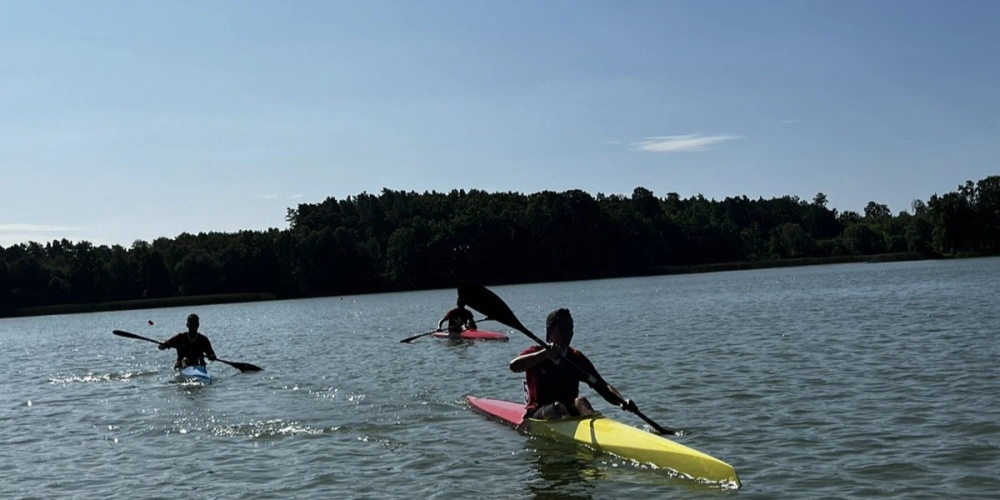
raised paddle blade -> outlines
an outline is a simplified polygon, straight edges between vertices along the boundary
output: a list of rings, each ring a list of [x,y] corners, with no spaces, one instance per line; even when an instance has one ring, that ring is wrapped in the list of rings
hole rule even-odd
[[[154,343],[159,344],[163,344],[161,342],[141,336],[129,332],[118,330],[113,330],[113,334],[118,336],[135,339],[148,341]]]
[[[465,304],[483,314],[487,317],[522,332],[540,342],[518,319],[506,303],[496,294],[479,284],[468,282],[462,282],[458,288],[458,297]]]
[[[239,362],[233,362],[216,358],[216,362],[217,361],[227,364],[236,368],[242,372],[252,372],[261,371],[264,369],[257,366],[249,363]]]

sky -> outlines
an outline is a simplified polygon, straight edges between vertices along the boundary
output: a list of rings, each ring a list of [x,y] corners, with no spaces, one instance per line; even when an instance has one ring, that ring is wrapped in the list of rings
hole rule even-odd
[[[825,192],[831,208],[861,212],[869,200],[886,204],[896,214],[911,204],[1000,172],[1000,1],[858,0],[442,1],[293,1],[0,1],[0,245],[61,239],[111,245],[198,232],[286,228],[286,211],[300,204],[390,189],[421,192],[461,189],[531,193],[546,190],[630,195],[640,185],[662,198],[669,192],[709,198],[797,196],[806,200]]]

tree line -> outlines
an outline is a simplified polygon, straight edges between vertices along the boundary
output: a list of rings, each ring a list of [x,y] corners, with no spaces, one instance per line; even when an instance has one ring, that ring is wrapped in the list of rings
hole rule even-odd
[[[743,196],[711,201],[700,195],[684,199],[672,192],[661,198],[638,186],[630,196],[591,194],[581,191],[523,193],[453,190],[447,193],[384,190],[378,195],[363,193],[340,200],[331,197],[319,203],[306,203],[287,209],[287,229],[189,234],[134,242],[130,247],[94,245],[86,241],[29,242],[0,249],[0,314],[27,307],[214,294],[267,292],[285,298],[450,287],[465,279],[489,283],[511,283],[644,274],[671,266],[902,253],[928,258],[997,254],[1000,247],[1000,176],[989,176],[975,183],[968,181],[952,192],[912,202],[911,210],[892,214],[886,205],[870,201],[861,213],[831,209],[823,192],[809,201],[793,196],[754,200]]]

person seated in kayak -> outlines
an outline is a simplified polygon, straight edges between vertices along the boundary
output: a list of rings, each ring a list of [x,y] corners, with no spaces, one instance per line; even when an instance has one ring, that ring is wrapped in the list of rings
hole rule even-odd
[[[455,337],[459,336],[464,329],[476,329],[477,326],[475,322],[473,313],[464,307],[465,305],[460,298],[457,302],[457,307],[450,310],[442,317],[438,324],[438,330],[442,330],[443,325],[447,320],[448,324],[448,331],[449,335]]]
[[[574,322],[569,310],[562,307],[550,313],[546,320],[546,333],[547,349],[537,345],[527,348],[509,364],[510,370],[516,373],[525,372],[524,386],[526,406],[525,418],[546,419],[555,419],[573,416],[586,416],[595,413],[588,399],[579,395],[579,382],[585,382],[607,401],[626,410],[635,410],[635,405],[631,400],[627,400],[612,386],[603,379],[591,362],[582,352],[570,346],[574,331]]]
[[[189,366],[205,366],[205,357],[212,361],[217,359],[209,339],[198,331],[200,320],[196,314],[190,314],[187,318],[188,331],[179,333],[158,346],[160,350],[172,348],[177,350],[177,359],[174,368],[179,369]]]

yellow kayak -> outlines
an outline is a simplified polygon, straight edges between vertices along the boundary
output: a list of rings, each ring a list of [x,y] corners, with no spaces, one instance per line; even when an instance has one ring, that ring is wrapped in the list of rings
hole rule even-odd
[[[598,413],[590,416],[551,420],[523,419],[525,405],[504,401],[467,396],[467,400],[472,408],[491,417],[512,425],[530,434],[544,436],[558,441],[582,444],[601,452],[605,452],[643,464],[671,470],[682,476],[699,481],[715,483],[730,487],[740,487],[740,482],[737,473],[731,465],[704,453],[668,439],[619,422]]]

